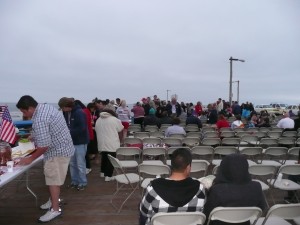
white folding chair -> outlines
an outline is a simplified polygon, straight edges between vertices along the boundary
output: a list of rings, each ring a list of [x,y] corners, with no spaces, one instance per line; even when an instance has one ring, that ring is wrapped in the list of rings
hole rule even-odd
[[[206,131],[208,132],[204,132],[203,135],[204,138],[219,138],[219,133],[215,131]]]
[[[234,224],[235,223],[241,223],[246,222],[252,220],[251,225],[254,224],[261,215],[262,214],[262,210],[260,208],[256,207],[216,207],[210,214],[208,220],[207,225],[209,225],[212,221],[217,220],[225,222]]]
[[[202,137],[202,133],[199,131],[195,132],[188,132],[186,136],[187,137],[192,137],[201,138]]]
[[[201,128],[202,133],[213,131],[216,131],[216,128],[214,127],[202,127],[202,130]]]
[[[202,159],[206,160],[211,164],[213,158],[214,152],[214,148],[210,146],[194,146],[191,150],[193,159]]]
[[[168,213],[161,212],[154,214],[154,215],[151,220],[151,225],[203,225],[206,219],[206,217],[203,213],[199,212],[172,212]]]
[[[240,146],[242,147],[246,146],[247,147],[253,147],[257,146],[259,139],[259,137],[254,135],[244,135],[243,137],[242,135],[240,142]]]
[[[162,138],[162,143],[168,146],[182,146],[182,140],[178,138],[173,138],[167,137],[163,139]]]
[[[145,147],[149,147],[151,145],[153,147],[157,147],[161,146],[162,142],[160,138],[154,137],[148,137],[146,138],[145,138],[142,140],[144,148]]]
[[[276,147],[278,146],[278,142],[277,138],[262,138],[259,142],[259,146],[263,148],[264,149],[268,148],[269,147]]]
[[[223,138],[221,141],[221,145],[224,146],[234,146],[239,147],[240,142],[240,138]]]
[[[290,225],[292,224],[286,221],[287,220],[291,220],[300,217],[300,203],[296,204],[277,204],[272,206],[268,211],[266,217],[262,217],[257,220],[256,225]]]
[[[134,132],[133,135],[135,138],[141,138],[142,139],[150,137],[149,136],[149,132]]]
[[[282,131],[275,131],[271,130],[273,131],[269,131],[267,134],[268,137],[273,138],[278,138],[282,136]]]
[[[142,139],[133,137],[128,137],[124,138],[124,147],[140,147],[138,148],[142,149]]]
[[[209,162],[205,160],[199,160],[193,159],[192,162],[191,167],[191,171],[189,171],[193,174],[192,177],[198,178],[206,176],[209,164]],[[203,172],[203,174],[201,175],[199,175],[199,172]]]
[[[185,146],[187,146],[191,148],[195,146],[198,146],[200,143],[200,138],[194,137],[187,137],[183,139],[182,140],[182,144]]]
[[[190,132],[198,132],[199,130],[199,129],[198,125],[194,124],[189,124],[184,127],[184,128],[187,133]]]
[[[114,168],[116,174],[115,176],[116,184],[117,182],[116,190],[112,196],[110,200],[111,205],[117,210],[118,214],[122,209],[127,200],[131,197],[138,188],[139,186],[140,178],[138,174],[136,173],[125,173],[125,172],[121,164],[118,159],[110,155],[108,155],[108,157],[110,161]],[[116,197],[122,190],[125,191],[127,196],[123,202],[119,203],[117,207],[117,205],[113,203],[113,201]],[[129,188],[125,188],[126,185]]]
[[[297,137],[297,131],[285,131],[282,133],[282,137]]]
[[[233,131],[228,131],[230,130],[224,131],[225,130],[221,131],[220,136],[220,137],[225,138],[231,138],[235,137],[235,132]]]
[[[232,131],[231,127],[222,127],[221,129],[220,127],[220,132],[231,131]]]
[[[142,163],[138,166],[138,168],[140,179],[140,186],[144,189],[148,186],[150,182],[158,176],[161,177],[168,177],[170,174],[170,167],[166,165],[154,165]]]
[[[124,169],[133,168],[137,168],[140,161],[140,159],[141,149],[137,147],[119,147],[116,151],[116,158],[117,158]]]
[[[277,175],[277,179],[274,179],[270,180],[270,184],[271,183],[273,188],[284,191],[293,191],[294,193],[294,197],[299,203],[299,198],[296,192],[300,190],[300,184],[286,178],[280,179],[279,180]],[[283,165],[279,168],[278,173],[278,174],[287,175],[300,175],[300,164],[297,164],[293,165]]]
[[[141,126],[138,124],[134,124],[129,126],[128,131],[129,135],[133,135],[135,131],[136,132],[141,132]]]
[[[280,137],[278,140],[278,145],[281,146],[289,148],[294,147],[296,143],[296,138],[294,137]]]
[[[298,160],[300,147],[293,147],[288,150],[288,154],[287,158],[288,158],[285,162],[284,164],[288,165],[286,164],[292,165],[298,163]]]
[[[274,165],[279,167],[284,164],[285,161],[287,156],[288,148],[284,147],[270,147],[266,149],[263,152],[263,156],[261,164],[268,165]]]
[[[150,137],[163,138],[164,138],[164,133],[161,131],[152,131],[154,132],[150,132]]]
[[[144,164],[160,165],[164,165],[166,162],[166,149],[162,147],[152,147],[148,148],[144,148],[142,151],[142,160]],[[154,159],[157,158],[159,159]]]
[[[239,149],[241,154],[245,155],[247,158],[247,159],[249,166],[257,164],[260,160],[261,163],[262,157],[262,153],[263,149],[260,147],[243,147]]]
[[[219,157],[220,158],[223,156],[224,156],[236,153],[237,152],[237,148],[233,146],[219,146],[214,149],[214,159],[212,160],[212,164],[215,165],[220,165],[221,161],[221,159],[217,159],[216,158],[218,155]]]
[[[203,138],[201,145],[208,146],[219,146],[221,143],[221,139],[219,138]]]
[[[147,132],[150,132],[159,131],[158,126],[154,125],[149,125],[145,126],[144,130]]]

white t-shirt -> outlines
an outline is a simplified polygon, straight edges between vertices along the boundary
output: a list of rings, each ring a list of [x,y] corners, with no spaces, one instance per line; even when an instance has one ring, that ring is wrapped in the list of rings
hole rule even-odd
[[[284,118],[279,121],[277,125],[277,127],[285,129],[293,129],[294,127],[294,120],[290,119],[292,118],[286,117],[288,118]]]

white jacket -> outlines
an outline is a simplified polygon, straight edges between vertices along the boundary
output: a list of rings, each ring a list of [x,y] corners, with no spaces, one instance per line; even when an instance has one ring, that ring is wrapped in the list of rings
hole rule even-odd
[[[97,120],[95,125],[95,129],[97,136],[98,146],[98,150],[99,152],[103,151],[108,152],[116,152],[116,149],[120,147],[120,142],[118,133],[122,131],[124,128],[120,120],[117,118],[106,112],[102,112]]]

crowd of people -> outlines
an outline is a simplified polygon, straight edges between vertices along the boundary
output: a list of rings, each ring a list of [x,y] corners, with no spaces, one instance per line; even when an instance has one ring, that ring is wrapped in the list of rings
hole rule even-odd
[[[131,122],[140,125],[142,130],[149,125],[154,125],[159,128],[162,124],[170,124],[165,133],[166,138],[174,133],[187,134],[180,124],[184,120],[186,125],[195,124],[201,129],[203,121],[219,130],[223,127],[270,127],[270,115],[266,112],[262,112],[258,115],[255,111],[252,104],[247,102],[240,105],[236,102],[230,104],[220,98],[214,103],[204,108],[199,100],[196,104],[179,102],[176,97],[172,97],[170,101],[161,101],[157,96],[145,98],[135,104],[132,109],[127,108],[126,100],[118,98],[114,100],[103,100],[95,99],[85,106],[80,100],[68,97],[62,97],[58,102],[61,112],[54,107],[46,104],[38,104],[33,97],[27,95],[20,98],[17,105],[24,115],[33,121],[31,138],[35,143],[37,150],[30,156],[20,161],[20,165],[27,165],[40,156],[44,155],[44,167],[46,184],[49,188],[50,198],[41,208],[50,210],[44,215],[39,218],[39,222],[48,222],[61,214],[59,203],[60,186],[64,184],[68,168],[70,169],[71,182],[68,186],[79,191],[84,191],[88,184],[87,174],[91,172],[90,160],[97,159],[101,153],[100,175],[108,182],[114,180],[113,173],[113,167],[109,160],[108,155],[116,157],[116,149],[123,145]],[[179,148],[172,155],[171,165],[172,175],[167,179],[157,179],[149,185],[140,206],[140,224],[150,224],[151,217],[157,212],[184,211],[204,211],[207,216],[214,207],[235,205],[244,206],[257,206],[264,210],[266,204],[261,189],[256,182],[252,182],[248,170],[248,162],[244,157],[238,154],[232,155],[223,159],[212,188],[207,193],[199,181],[194,180],[189,176],[191,168],[191,153],[183,148]],[[278,122],[277,126],[286,129],[299,129],[299,119],[292,120],[287,112],[283,119]],[[234,116],[235,120],[230,124],[228,118]],[[133,113],[133,122],[131,117]]]

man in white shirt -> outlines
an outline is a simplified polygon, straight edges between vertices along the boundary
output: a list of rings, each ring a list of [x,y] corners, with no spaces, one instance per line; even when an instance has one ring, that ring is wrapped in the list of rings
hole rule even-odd
[[[282,119],[277,123],[277,127],[285,129],[294,129],[294,120],[293,120],[289,117],[289,113],[285,113]]]

